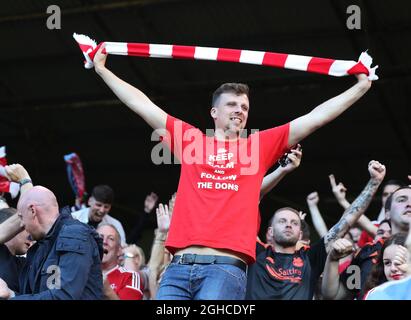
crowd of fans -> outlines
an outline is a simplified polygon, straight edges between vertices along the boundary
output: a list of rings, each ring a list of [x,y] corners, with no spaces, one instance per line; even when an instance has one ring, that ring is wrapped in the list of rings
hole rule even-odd
[[[377,222],[371,222],[364,214],[385,178],[386,166],[372,159],[368,165],[369,180],[352,203],[347,202],[345,186],[331,175],[330,182],[333,193],[344,210],[340,219],[328,229],[319,208],[319,195],[315,192],[307,195],[307,203],[314,227],[321,239],[311,244],[310,228],[304,219],[306,214],[290,207],[280,208],[273,213],[263,242],[257,236],[261,221],[258,204],[285,176],[299,166],[302,156],[300,141],[341,115],[371,88],[371,80],[364,74],[356,74],[357,82],[340,94],[320,104],[309,112],[285,124],[270,129],[244,134],[250,108],[248,85],[238,83],[224,83],[213,93],[210,113],[216,128],[205,134],[193,126],[168,114],[138,89],[123,81],[106,67],[107,54],[102,43],[93,58],[95,71],[120,100],[146,122],[162,139],[162,143],[181,163],[180,179],[176,194],[172,196],[168,204],[156,204],[159,198],[152,192],[145,201],[145,212],[156,210],[157,223],[149,261],[145,262],[145,254],[137,245],[144,223],[137,224],[127,240],[122,223],[111,215],[114,193],[111,187],[103,185],[94,187],[86,206],[73,211],[68,207],[60,207],[53,192],[42,186],[34,185],[27,170],[17,163],[3,168],[7,180],[20,186],[20,196],[16,210],[6,208],[1,211],[0,238],[0,299],[152,299],[165,300],[322,299],[411,299],[410,252],[411,182],[388,181],[383,187],[383,203]],[[280,164],[273,172],[266,174],[276,163]]]
[[[17,209],[9,207],[5,198],[1,197],[0,224],[0,292],[3,298],[26,299],[121,299],[132,300],[155,299],[163,273],[172,260],[172,254],[164,247],[177,194],[172,195],[168,204],[158,203],[158,196],[153,192],[145,198],[145,212],[157,216],[149,262],[144,251],[135,243],[127,243],[122,222],[109,215],[114,197],[114,190],[106,185],[94,186],[87,205],[77,211],[75,206],[59,208],[53,193],[44,187],[34,186],[28,173],[20,164],[5,167],[10,179],[18,183],[24,180]],[[330,186],[344,213],[339,221],[329,229],[326,225],[319,210],[319,197],[317,191],[307,195],[307,204],[313,225],[309,226],[305,220],[306,214],[291,208],[282,208],[275,212],[269,222],[264,242],[256,237],[256,262],[248,265],[246,299],[373,299],[381,296],[381,289],[385,283],[400,284],[411,281],[411,266],[410,262],[411,238],[408,234],[411,211],[411,187],[398,180],[389,180],[382,185],[382,207],[379,221],[371,221],[363,214],[385,176],[385,166],[373,160],[369,165],[370,181],[351,205],[346,198],[346,189],[342,183],[336,183],[334,176],[330,174]],[[277,169],[289,173],[299,166],[302,156],[302,150],[294,150],[288,155],[289,163]],[[281,180],[275,171],[265,177],[266,189],[262,188],[261,198]],[[402,293],[396,290],[393,297],[382,295],[384,299],[410,299],[409,291],[404,287]],[[321,239],[314,243],[309,240],[313,229]],[[127,240],[136,237],[135,229],[129,234]],[[40,259],[34,257],[40,251]],[[375,182],[376,188],[369,188]]]

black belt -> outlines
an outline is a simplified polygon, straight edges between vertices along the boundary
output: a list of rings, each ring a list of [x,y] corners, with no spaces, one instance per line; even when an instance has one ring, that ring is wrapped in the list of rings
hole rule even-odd
[[[174,256],[171,262],[174,263],[190,265],[193,264],[226,264],[233,265],[241,269],[245,272],[247,272],[247,264],[242,261],[238,259],[231,257],[226,256],[210,255],[186,254],[178,255]]]

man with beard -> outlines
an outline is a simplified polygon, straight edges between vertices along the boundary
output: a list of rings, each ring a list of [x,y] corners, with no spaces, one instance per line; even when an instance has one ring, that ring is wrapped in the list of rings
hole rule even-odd
[[[119,78],[105,66],[107,57],[103,43],[94,56],[94,67],[96,72],[120,100],[153,128],[181,164],[181,172],[172,221],[166,243],[166,247],[174,256],[162,279],[156,298],[169,300],[178,299],[194,300],[213,299],[220,300],[243,299],[245,294],[247,265],[255,261],[255,239],[258,229],[258,202],[261,183],[265,174],[285,152],[317,130],[338,117],[366,93],[371,88],[371,83],[365,74],[357,75],[358,82],[349,89],[317,106],[309,112],[285,124],[247,135],[245,130],[250,110],[249,89],[247,85],[239,83],[225,83],[214,91],[209,112],[214,124],[214,130],[207,130],[206,134],[192,125],[170,115],[151,100],[141,91]],[[160,148],[152,152],[153,160],[168,164],[168,159],[159,155],[164,151]],[[198,104],[198,97],[192,100],[193,105]],[[242,241],[237,241],[240,233]]]
[[[306,246],[297,249],[296,245],[302,234],[300,216],[298,211],[288,207],[279,209],[274,213],[269,231],[274,245],[265,245],[257,242],[257,256],[256,263],[249,267],[246,299],[262,299],[309,300],[313,298],[314,290],[325,264],[328,252],[335,252],[341,245],[335,241],[341,238],[365,211],[385,176],[385,166],[374,160],[369,163],[368,168],[371,178],[362,192],[345,212],[341,218],[328,232],[324,237],[310,247]],[[353,249],[346,246],[341,246],[349,250]]]
[[[72,217],[97,229],[101,224],[110,224],[114,226],[120,234],[122,244],[126,244],[126,239],[124,229],[120,221],[116,219],[109,215],[114,199],[114,194],[113,190],[110,186],[106,185],[98,185],[93,188],[91,196],[88,201],[89,207],[80,210],[72,213]]]
[[[112,300],[116,299],[125,300],[141,300],[143,297],[143,284],[139,272],[130,271],[118,265],[118,261],[119,257],[122,253],[122,249],[120,243],[120,236],[116,228],[112,225],[107,224],[103,224],[98,227],[97,231],[103,239],[104,255],[102,261],[102,266],[103,276],[110,285],[111,289],[113,289],[114,293],[107,289],[106,284],[105,285],[105,292],[107,297]]]
[[[374,264],[377,263],[376,258],[384,245],[384,239],[379,238],[375,241],[364,246],[352,261],[351,266],[357,267],[360,271],[360,281],[359,286],[349,286],[352,282],[353,274],[348,272],[347,270],[340,275],[335,272],[335,263],[327,263],[323,284],[323,292],[325,297],[329,299],[344,299],[355,298],[362,299],[365,294],[365,284]],[[409,227],[409,223],[411,216],[411,187],[408,186],[399,188],[388,197],[385,204],[385,216],[391,220],[391,234],[395,235],[399,233],[408,233]]]

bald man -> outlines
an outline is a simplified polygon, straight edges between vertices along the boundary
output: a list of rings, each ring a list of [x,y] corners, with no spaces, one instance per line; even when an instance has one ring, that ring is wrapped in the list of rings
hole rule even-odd
[[[93,300],[102,298],[102,276],[101,271],[102,241],[94,229],[72,218],[70,212],[59,212],[59,207],[55,195],[45,187],[39,186],[34,186],[20,197],[17,208],[21,226],[27,231],[36,242],[29,250],[27,254],[27,262],[20,275],[19,281],[20,287],[20,293],[15,293],[10,290],[2,279],[0,279],[0,298],[27,300],[75,300],[82,299]]]

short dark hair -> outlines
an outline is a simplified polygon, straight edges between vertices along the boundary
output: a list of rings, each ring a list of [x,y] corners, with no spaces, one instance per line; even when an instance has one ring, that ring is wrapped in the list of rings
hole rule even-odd
[[[385,223],[387,223],[390,227],[391,229],[391,223],[390,219],[384,219],[379,222],[379,226],[380,226]]]
[[[282,207],[284,208],[277,209],[274,213],[271,219],[270,220],[270,225],[271,227],[274,221],[274,217],[275,217],[277,213],[288,210],[289,211],[291,211],[295,213],[299,219],[301,224],[301,228],[303,228],[302,225],[302,221],[300,217],[300,212],[297,210],[293,208],[289,207]]]
[[[388,197],[385,203],[384,210],[386,211],[390,211],[392,203],[393,195],[400,190],[405,189],[411,189],[411,187],[409,186],[402,186],[397,189],[390,195]]]
[[[221,94],[226,93],[233,93],[239,96],[240,95],[245,94],[248,98],[249,96],[249,88],[247,84],[239,83],[225,83],[215,90],[212,96],[212,106],[214,107],[217,101]]]
[[[114,201],[114,192],[112,188],[110,186],[106,185],[98,185],[93,188],[91,196],[96,200],[103,203],[108,204],[112,204]]]
[[[15,214],[16,214],[17,210],[13,208],[9,207],[11,208],[4,208],[0,210],[0,223],[2,223]]]
[[[402,187],[406,185],[405,183],[399,180],[395,179],[391,179],[387,181],[386,181],[383,186],[386,187],[384,186],[391,185],[396,185],[400,187]]]

